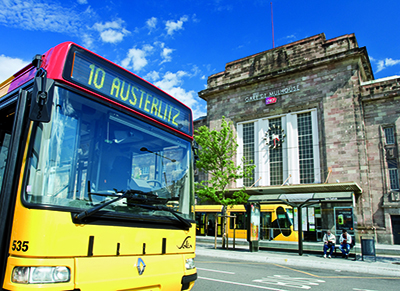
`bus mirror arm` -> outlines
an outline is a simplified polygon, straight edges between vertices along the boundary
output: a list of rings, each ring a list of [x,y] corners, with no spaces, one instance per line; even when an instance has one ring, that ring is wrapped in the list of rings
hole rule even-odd
[[[32,93],[31,104],[29,118],[34,121],[49,122],[51,117],[51,111],[53,95],[54,87],[54,80],[47,78],[47,74],[45,70],[39,69],[36,73],[34,80],[34,85]]]
[[[196,164],[196,162],[200,159],[199,156],[199,147],[198,143],[194,140],[193,139],[192,145],[192,149],[194,156],[193,164],[194,168],[195,171],[197,169]]]

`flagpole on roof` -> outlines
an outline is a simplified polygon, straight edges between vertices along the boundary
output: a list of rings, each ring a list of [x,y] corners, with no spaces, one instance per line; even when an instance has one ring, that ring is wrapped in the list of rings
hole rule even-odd
[[[272,31],[272,36],[273,48],[275,48],[274,37],[274,31],[273,16],[273,9],[272,2],[270,2],[271,10],[271,15]]]

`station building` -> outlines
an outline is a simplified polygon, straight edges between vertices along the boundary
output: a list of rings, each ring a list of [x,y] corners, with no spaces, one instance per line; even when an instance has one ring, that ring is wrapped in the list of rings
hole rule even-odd
[[[205,125],[212,129],[219,128],[223,116],[233,123],[239,146],[235,163],[240,163],[243,157],[257,165],[251,178],[240,180],[230,187],[232,191],[245,186],[250,196],[275,197],[282,194],[287,194],[289,202],[295,203],[297,197],[306,199],[316,193],[324,198],[317,201],[311,200],[303,204],[301,224],[305,240],[320,240],[324,231],[331,228],[337,235],[342,228],[346,228],[356,236],[373,236],[379,244],[400,244],[400,207],[399,164],[400,97],[400,76],[375,80],[366,47],[359,47],[354,33],[326,40],[324,33],[227,63],[224,71],[208,77],[207,88],[197,94],[207,102],[207,116],[195,121],[195,128]],[[340,201],[341,197],[348,195],[348,199]]]

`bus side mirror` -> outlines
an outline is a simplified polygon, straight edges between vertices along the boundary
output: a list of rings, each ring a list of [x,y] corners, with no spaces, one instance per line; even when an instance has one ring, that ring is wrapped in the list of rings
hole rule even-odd
[[[41,76],[38,76],[39,70],[34,79],[34,85],[32,93],[30,113],[29,114],[29,118],[34,121],[46,122],[46,123],[50,121],[51,115],[51,111],[53,95],[54,87],[54,80],[50,79],[47,79],[46,74],[42,74]]]

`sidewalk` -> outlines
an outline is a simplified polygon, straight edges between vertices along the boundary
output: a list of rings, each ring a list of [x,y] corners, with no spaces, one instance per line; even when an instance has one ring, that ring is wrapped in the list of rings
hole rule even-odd
[[[250,252],[247,241],[237,242],[235,250],[232,247],[232,242],[230,241],[229,250],[223,249],[222,250],[220,240],[217,244],[217,249],[214,249],[214,239],[210,239],[206,240],[197,238],[196,251],[197,255],[206,256],[218,258],[232,259],[255,262],[263,262],[271,264],[276,264],[293,267],[304,267],[333,270],[336,272],[355,272],[388,277],[395,276],[400,277],[400,246],[389,246],[392,251],[397,249],[397,256],[376,256],[376,263],[373,257],[364,257],[364,261],[361,260],[361,253],[357,252],[356,260],[354,256],[347,259],[343,259],[340,254],[335,258],[325,260],[322,256],[322,245],[320,253],[310,252],[305,253],[301,256],[297,253],[290,250],[285,250],[281,248],[279,251],[275,250],[270,250],[262,248],[257,252]]]

